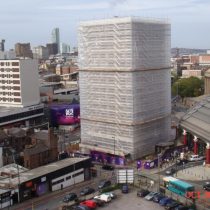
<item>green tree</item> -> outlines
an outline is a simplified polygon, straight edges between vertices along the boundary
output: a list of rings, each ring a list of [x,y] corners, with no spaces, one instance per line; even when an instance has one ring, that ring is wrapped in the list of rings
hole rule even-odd
[[[204,91],[204,83],[203,79],[200,79],[196,77],[192,77],[188,78],[185,78],[177,80],[172,86],[172,95],[178,95],[182,97],[182,98],[187,97],[196,97],[202,95]]]

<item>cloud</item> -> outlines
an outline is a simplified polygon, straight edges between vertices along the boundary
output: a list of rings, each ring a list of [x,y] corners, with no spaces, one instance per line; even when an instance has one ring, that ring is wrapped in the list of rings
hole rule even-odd
[[[119,5],[124,3],[128,1],[129,0],[111,0],[109,4],[110,4],[111,7],[117,7]]]
[[[108,9],[109,7],[109,3],[107,2],[98,2],[94,3],[82,3],[67,5],[62,6],[58,6],[44,7],[44,9],[57,10],[91,10],[104,9]]]

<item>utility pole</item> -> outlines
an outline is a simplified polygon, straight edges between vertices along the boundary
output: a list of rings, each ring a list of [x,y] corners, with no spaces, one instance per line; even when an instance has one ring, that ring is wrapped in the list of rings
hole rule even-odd
[[[160,193],[160,161],[161,153],[159,153],[158,156],[158,190]]]

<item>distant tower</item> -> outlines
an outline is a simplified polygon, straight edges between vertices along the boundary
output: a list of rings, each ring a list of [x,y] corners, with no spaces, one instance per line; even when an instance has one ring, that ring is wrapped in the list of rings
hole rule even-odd
[[[3,38],[0,42],[0,51],[4,52],[5,50],[5,45],[4,47],[5,40]]]
[[[54,28],[52,31],[51,35],[51,39],[52,43],[56,43],[58,47],[58,52],[60,52],[60,39],[59,28]]]

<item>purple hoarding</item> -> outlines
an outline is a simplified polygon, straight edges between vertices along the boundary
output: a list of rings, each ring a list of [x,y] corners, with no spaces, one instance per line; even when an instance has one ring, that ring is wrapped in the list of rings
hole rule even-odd
[[[51,121],[51,122],[53,126],[62,125],[70,125],[80,123],[80,105],[78,104],[59,104],[57,105],[53,105],[50,107]]]

